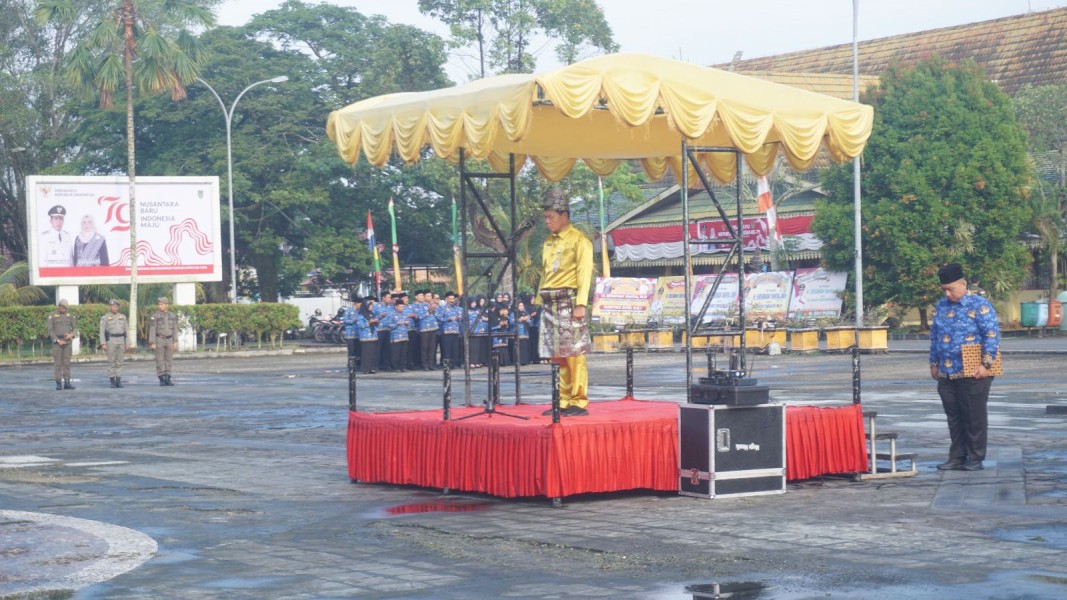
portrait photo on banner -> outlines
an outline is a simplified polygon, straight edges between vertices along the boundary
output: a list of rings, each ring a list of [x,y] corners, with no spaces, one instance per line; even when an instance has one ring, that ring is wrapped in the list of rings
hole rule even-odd
[[[101,283],[124,283],[130,279],[133,254],[129,181],[125,177],[32,176],[27,179],[27,214],[31,231],[35,232],[30,241],[31,282],[35,285]],[[220,226],[217,177],[144,177],[137,180],[137,244],[138,278],[146,282],[217,281],[221,279]]]

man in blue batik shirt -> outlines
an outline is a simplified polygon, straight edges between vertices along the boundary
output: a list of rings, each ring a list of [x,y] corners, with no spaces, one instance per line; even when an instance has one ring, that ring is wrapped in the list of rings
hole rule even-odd
[[[462,308],[457,305],[457,297],[454,291],[448,291],[445,295],[445,303],[437,308],[436,317],[441,327],[441,359],[442,365],[446,365],[450,368],[458,364],[461,356],[459,351],[460,325],[463,315]]]
[[[931,324],[930,373],[937,382],[938,390],[947,419],[951,442],[948,460],[936,467],[941,470],[981,471],[986,453],[988,424],[987,411],[988,397],[993,378],[990,371],[999,356],[999,326],[996,312],[991,303],[980,295],[969,293],[967,280],[960,264],[949,264],[939,269],[938,274],[944,297],[937,303]],[[980,361],[965,368],[962,348],[966,345],[980,345]]]

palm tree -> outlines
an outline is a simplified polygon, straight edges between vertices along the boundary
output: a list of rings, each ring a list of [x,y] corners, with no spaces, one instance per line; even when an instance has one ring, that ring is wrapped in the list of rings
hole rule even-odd
[[[129,194],[131,275],[129,328],[137,331],[137,271],[138,261],[134,105],[134,88],[142,95],[156,95],[168,91],[175,102],[186,97],[185,85],[195,80],[206,58],[189,28],[214,26],[215,15],[211,7],[218,3],[214,0],[103,0],[112,6],[68,57],[64,70],[70,84],[87,96],[98,96],[102,108],[111,109],[121,82],[125,84]],[[40,23],[56,20],[66,24],[78,17],[78,11],[73,0],[39,0],[34,14]]]
[[[1059,199],[1054,195],[1058,190],[1054,188],[1049,194],[1040,184],[1037,190],[1031,194],[1030,199],[1033,212],[1030,221],[1047,248],[1049,259],[1050,281],[1049,288],[1050,300],[1055,300],[1058,290],[1058,263],[1062,239],[1063,212]]]
[[[23,306],[43,303],[47,298],[47,294],[39,287],[29,285],[29,269],[27,261],[21,261],[13,264],[0,274],[0,306]]]

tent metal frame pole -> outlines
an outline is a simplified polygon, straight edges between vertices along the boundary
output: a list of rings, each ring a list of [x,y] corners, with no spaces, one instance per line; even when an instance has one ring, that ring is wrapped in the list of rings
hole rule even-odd
[[[467,288],[462,298],[462,318],[461,329],[463,353],[464,381],[464,404],[468,407],[472,406],[470,351],[470,321],[468,296],[471,288],[468,273],[467,221],[466,194],[465,186],[460,184],[460,256],[461,279],[465,282]],[[466,170],[465,149],[459,148],[459,167],[461,182],[465,176]]]
[[[692,259],[691,238],[689,225],[690,219],[688,189],[689,191],[689,177],[688,160],[693,160],[687,140],[683,137],[681,147],[683,158],[681,172],[681,195],[683,230],[684,284],[685,295],[684,304],[684,321],[687,334],[685,338],[686,386],[686,402],[690,403],[692,399],[692,330],[696,328],[692,325],[690,300],[692,293]]]
[[[468,258],[492,258],[495,262],[484,274],[488,281],[487,299],[493,300],[506,272],[510,272],[512,301],[517,299],[516,249],[518,233],[516,224],[517,212],[516,162],[514,154],[509,154],[509,169],[507,173],[491,172],[475,172],[467,170],[465,149],[460,148],[459,165],[460,178],[461,240],[461,267],[468,297],[471,293],[473,281],[469,278]],[[473,197],[481,213],[504,248],[503,252],[471,252],[468,246],[468,194]],[[510,227],[506,235],[493,215],[487,202],[475,184],[475,180],[484,180],[487,191],[489,180],[507,178],[510,216]],[[472,406],[471,372],[469,359],[470,353],[470,314],[468,298],[464,297],[463,312],[464,383],[465,405]],[[515,404],[521,404],[521,365],[516,360],[515,369]],[[512,339],[517,347],[519,339],[516,331],[494,336]],[[480,320],[491,305],[488,300],[486,306],[479,310],[476,319]],[[493,270],[502,258],[504,264],[494,275]],[[493,336],[490,331],[488,336],[491,341]]]
[[[731,258],[736,257],[736,269],[738,277],[737,297],[738,301],[738,326],[740,346],[740,371],[746,372],[746,357],[744,289],[745,280],[744,273],[743,217],[742,202],[742,156],[736,149],[727,147],[703,146],[690,146],[687,140],[682,139],[681,201],[682,205],[685,300],[684,313],[685,317],[686,391],[687,403],[691,398],[692,374],[692,337],[702,328],[704,316],[725,275],[729,269]],[[692,244],[702,241],[692,241],[690,231],[689,186],[689,165],[693,168],[725,226],[730,238],[720,243],[731,243],[730,250],[720,269],[715,281],[696,318],[693,318],[690,302],[692,295]],[[711,184],[701,166],[697,154],[727,152],[734,154],[736,166],[735,180],[736,184],[736,222],[732,223],[715,194]]]

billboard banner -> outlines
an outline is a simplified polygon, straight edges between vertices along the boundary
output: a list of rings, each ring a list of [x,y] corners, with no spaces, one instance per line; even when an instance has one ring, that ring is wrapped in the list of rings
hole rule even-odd
[[[792,287],[793,272],[768,272],[748,274],[745,279],[747,318],[753,320],[784,320],[787,314]]]
[[[649,320],[649,307],[656,288],[656,278],[597,277],[591,315],[593,322],[608,323],[616,325],[643,324]]]
[[[685,304],[686,300],[684,276],[666,276],[658,278],[655,292],[650,307],[648,319],[650,323],[667,324],[680,324],[684,323]]]
[[[31,284],[38,285],[122,284],[130,282],[131,258],[131,232],[128,177],[29,176],[27,180],[27,213],[29,229],[29,257]],[[222,277],[222,252],[218,177],[138,177],[136,185],[137,201],[138,281],[148,283],[221,281]]]
[[[703,324],[714,324],[726,326],[731,323],[736,323],[738,315],[738,278],[736,273],[728,273],[721,276],[722,280],[709,304],[703,320]],[[719,275],[695,275],[693,282],[693,296],[691,306],[691,314],[696,317],[711,291]]]
[[[720,219],[713,220],[703,220],[696,223],[695,239],[707,243],[702,243],[694,246],[693,252],[698,254],[713,253],[727,251],[733,242],[733,238],[727,225]],[[742,235],[743,246],[746,252],[769,249],[769,230],[766,218],[762,217],[743,218]],[[735,221],[730,224],[736,226]]]
[[[830,272],[820,268],[797,269],[793,281],[793,291],[789,306],[789,319],[798,319],[824,317],[839,318],[842,310],[842,296],[847,284],[847,272]]]

